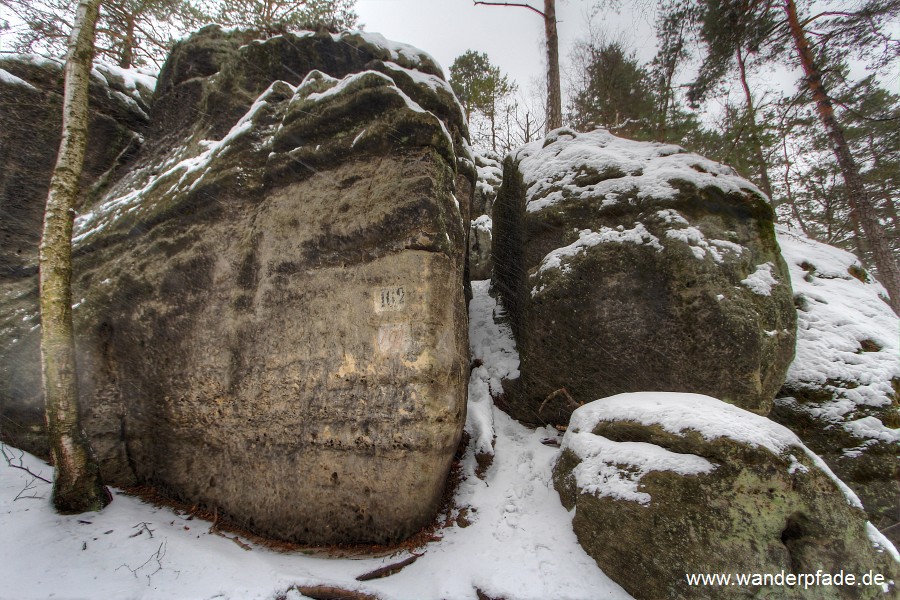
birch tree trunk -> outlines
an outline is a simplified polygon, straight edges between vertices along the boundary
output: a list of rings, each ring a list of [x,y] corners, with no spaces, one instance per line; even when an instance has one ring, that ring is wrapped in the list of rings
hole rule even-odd
[[[822,72],[816,64],[805,32],[799,20],[794,0],[786,0],[785,4],[791,33],[806,79],[807,85],[815,102],[819,119],[825,128],[831,142],[846,188],[851,218],[857,230],[861,229],[872,253],[879,280],[888,292],[892,309],[900,316],[900,266],[892,252],[885,233],[878,220],[872,203],[866,191],[857,165],[851,153],[843,129],[835,116],[833,106],[822,81]]]
[[[61,143],[48,194],[39,258],[40,262],[41,350],[43,384],[46,401],[46,416],[55,472],[52,503],[60,513],[76,513],[102,509],[109,501],[109,495],[101,481],[98,467],[79,419],[78,387],[72,317],[72,235],[79,182],[83,166],[88,122],[88,87],[94,49],[94,38],[100,0],[81,0],[70,37],[66,64]]]

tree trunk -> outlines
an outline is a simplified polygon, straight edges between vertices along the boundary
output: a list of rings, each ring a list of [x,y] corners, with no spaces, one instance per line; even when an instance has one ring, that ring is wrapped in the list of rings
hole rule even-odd
[[[100,0],[80,0],[70,40],[65,72],[62,137],[56,164],[51,178],[40,248],[40,297],[42,330],[41,347],[43,385],[46,401],[46,416],[55,472],[52,503],[60,513],[76,513],[101,509],[109,502],[109,496],[100,479],[99,470],[79,420],[78,388],[72,316],[72,234],[76,200],[85,151],[88,119],[88,87],[94,49],[94,38]]]
[[[785,165],[784,179],[786,194],[786,200],[790,207],[792,215],[804,234],[808,237],[812,238],[806,223],[799,211],[795,201],[791,184],[791,169],[792,165],[787,147],[787,135],[782,138],[782,147]]]
[[[133,66],[134,59],[135,35],[135,16],[128,12],[125,16],[125,31],[122,40],[122,47],[119,64],[120,68],[128,69]]]
[[[759,169],[760,181],[763,192],[769,197],[770,202],[772,202],[772,187],[765,158],[762,149],[762,144],[760,139],[755,110],[752,94],[747,80],[745,59],[739,46],[736,51],[736,57],[739,68],[740,78],[745,97],[746,107],[750,123],[750,136],[756,160],[759,164]]]
[[[561,92],[559,58],[559,44],[555,5],[555,0],[544,0],[544,17],[547,51],[548,68],[547,75],[547,120],[546,129],[548,133],[552,130],[562,126]]]
[[[794,0],[786,0],[785,5],[791,32],[806,79],[807,84],[816,104],[818,115],[830,139],[846,188],[851,218],[861,229],[871,250],[880,281],[888,292],[892,309],[900,316],[900,266],[893,254],[884,231],[877,219],[873,206],[867,194],[857,165],[851,153],[842,128],[836,118],[831,101],[824,87],[820,70],[816,64],[806,35],[799,21]]]

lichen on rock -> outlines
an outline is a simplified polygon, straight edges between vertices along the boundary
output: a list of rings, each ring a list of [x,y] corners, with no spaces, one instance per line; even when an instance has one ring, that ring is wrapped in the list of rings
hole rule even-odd
[[[566,508],[575,509],[573,526],[581,544],[603,571],[637,598],[706,598],[714,588],[716,598],[805,598],[827,589],[826,597],[879,598],[892,592],[880,586],[806,589],[796,586],[691,586],[686,575],[725,573],[835,573],[842,571],[859,576],[872,570],[881,573],[893,588],[900,575],[900,559],[891,543],[867,521],[859,499],[790,430],[765,418],[707,396],[670,393],[638,393],[613,396],[577,408],[562,442],[562,454],[554,470],[554,483]]]
[[[788,274],[775,240],[772,209],[755,187],[728,168],[674,146],[625,140],[601,130],[580,134],[562,128],[506,157],[504,179],[493,213],[494,283],[508,309],[521,356],[521,378],[507,385],[509,408],[516,417],[529,421],[564,424],[575,406],[596,398],[627,391],[660,390],[706,393],[761,414],[767,414],[793,355],[795,317]]]
[[[148,483],[180,500],[206,506],[262,534],[307,543],[385,543],[410,535],[433,520],[464,425],[468,357],[465,281],[467,230],[474,177],[462,114],[437,65],[423,53],[373,34],[311,32],[259,41],[212,26],[177,44],[161,73],[143,150],[102,196],[85,206],[76,223],[75,313],[87,429],[107,479],[114,484]],[[41,387],[28,360],[8,360],[20,347],[34,352],[37,333],[18,323],[0,353],[17,386],[5,389],[4,410],[21,405]],[[19,294],[16,308],[35,297]]]
[[[900,531],[890,527],[900,521],[900,354],[899,321],[882,297],[886,295],[882,287],[869,276],[851,253],[811,240],[795,230],[777,227],[778,238],[791,273],[798,314],[797,353],[774,405],[771,418],[795,431],[807,445],[820,455],[860,496],[873,523],[880,528],[888,528],[887,536],[900,544]]]

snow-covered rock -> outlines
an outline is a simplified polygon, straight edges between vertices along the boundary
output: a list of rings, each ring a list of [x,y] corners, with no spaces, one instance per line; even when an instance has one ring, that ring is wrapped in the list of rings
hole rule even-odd
[[[62,62],[30,54],[2,54],[0,58],[0,148],[3,162],[0,176],[0,278],[15,277],[35,271],[37,263],[37,249],[51,174],[60,142],[64,72]],[[97,63],[91,73],[89,101],[91,108],[82,185],[82,198],[86,199],[96,194],[110,176],[109,171],[120,167],[137,151],[145,131],[156,77],[146,72]]]
[[[472,218],[469,237],[469,273],[472,280],[484,280],[492,277],[492,232],[493,226],[491,217],[495,200],[502,181],[502,168],[497,156],[493,154],[486,154],[476,153],[474,157],[477,175],[475,185],[472,209]]]
[[[779,226],[777,230],[779,243],[790,270],[798,313],[798,328],[796,357],[787,374],[787,380],[775,402],[772,418],[792,429],[838,473],[860,496],[874,524],[882,529],[900,521],[900,356],[900,321],[883,299],[887,293],[866,272],[852,254],[807,238],[797,231]],[[887,533],[896,542],[900,542],[900,530]]]
[[[281,35],[261,42],[211,25],[175,47],[162,71],[144,146],[126,172],[112,176],[108,190],[84,206],[76,221],[75,314],[86,428],[102,463],[104,477],[113,484],[151,483],[184,500],[206,506],[269,536],[312,543],[385,542],[406,537],[433,521],[464,426],[468,357],[464,269],[474,172],[462,112],[438,65],[425,54],[370,33]],[[34,323],[16,310],[35,302],[34,294],[4,296],[0,287],[0,363],[5,370],[0,401],[6,416],[19,417],[18,407],[41,403]],[[139,93],[144,81],[101,68],[98,76]],[[21,427],[39,426],[38,410]]]
[[[868,523],[860,501],[792,431],[766,418],[707,396],[661,392],[623,394],[591,402],[575,410],[562,442],[562,455],[555,468],[554,481],[565,507],[575,510],[573,526],[580,542],[604,572],[638,598],[707,598],[711,588],[690,585],[685,576],[703,573],[780,573],[851,572],[859,576],[871,570],[882,573],[886,580],[900,580],[900,561],[892,544]],[[759,593],[768,598],[801,598],[793,588],[749,584],[715,589],[715,598],[745,598]],[[891,593],[892,585],[854,588],[852,597],[879,598]]]
[[[517,419],[564,424],[577,404],[620,392],[658,390],[706,393],[761,414],[768,413],[793,355],[796,318],[787,271],[774,236],[772,210],[761,193],[732,170],[676,146],[625,140],[602,130],[581,134],[563,128],[510,154],[504,165],[504,182],[493,213],[494,283],[509,311],[521,358],[521,378],[507,384],[507,399]]]

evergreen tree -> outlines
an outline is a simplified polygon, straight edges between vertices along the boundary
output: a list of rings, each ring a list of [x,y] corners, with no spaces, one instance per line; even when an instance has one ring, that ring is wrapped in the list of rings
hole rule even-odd
[[[858,161],[851,150],[844,128],[837,116],[820,66],[814,53],[806,31],[809,21],[801,21],[794,0],[786,0],[785,9],[796,55],[805,75],[805,83],[816,109],[819,120],[827,134],[844,182],[851,218],[865,236],[865,243],[871,251],[879,279],[888,291],[891,306],[896,314],[900,314],[900,265],[875,210],[875,206],[862,178]],[[872,11],[882,8],[886,14],[900,15],[900,3],[871,1],[864,8],[871,9],[863,19],[848,22],[838,19],[838,24],[851,28],[858,21],[863,29],[873,27],[878,21]],[[847,35],[846,30],[840,29],[843,35]],[[861,38],[850,36],[853,41]]]
[[[203,11],[199,0],[105,0],[102,4],[96,32],[96,53],[125,68],[150,64],[159,66],[165,58],[175,37],[188,33],[209,20]],[[0,0],[0,8],[14,16],[19,25],[4,36],[11,37],[11,47],[19,52],[33,52],[62,56],[66,53],[68,33],[72,29],[74,16],[71,2],[67,0]]]
[[[736,74],[744,95],[744,119],[746,126],[746,139],[754,154],[754,166],[761,189],[771,198],[773,193],[759,119],[757,104],[750,87],[749,76],[753,58],[763,55],[770,60],[781,50],[777,34],[780,24],[775,11],[771,10],[771,3],[755,0],[707,0],[696,16],[700,21],[699,33],[705,48],[705,54],[697,79],[692,83],[688,96],[692,103],[700,103],[716,85]]]
[[[497,153],[502,145],[501,118],[508,99],[516,89],[516,85],[494,65],[490,61],[486,54],[469,50],[456,58],[450,68],[450,84],[463,106],[466,118],[473,136],[473,141],[479,145],[489,147]],[[486,134],[480,134],[478,125],[472,117],[484,119],[488,127]]]
[[[600,126],[616,134],[639,139],[648,139],[654,137],[655,113],[656,106],[650,84],[650,77],[647,71],[638,61],[634,52],[630,52],[618,41],[598,44],[589,43],[580,50],[585,54],[586,72],[581,89],[574,89],[570,108],[572,124],[578,129],[585,130]]]
[[[684,138],[688,133],[684,128],[690,121],[690,116],[681,108],[677,91],[676,78],[683,65],[689,60],[688,39],[691,23],[696,21],[696,4],[688,0],[670,0],[661,6],[656,25],[656,31],[659,48],[650,66],[650,80],[656,103],[656,140],[661,141]]]
[[[334,30],[346,29],[355,26],[358,16],[354,10],[355,0],[220,0],[216,20],[224,25],[258,30],[267,35],[272,35],[294,29],[325,27]]]

